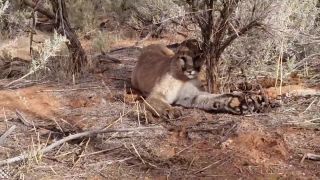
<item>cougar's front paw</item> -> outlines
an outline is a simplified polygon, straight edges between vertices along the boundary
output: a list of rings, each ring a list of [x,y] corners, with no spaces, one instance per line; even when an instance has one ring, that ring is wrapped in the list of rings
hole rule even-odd
[[[176,119],[182,116],[182,110],[180,108],[174,107],[169,108],[171,109],[166,109],[163,113],[163,117],[170,119]]]
[[[173,107],[170,104],[166,103],[159,99],[155,98],[149,98],[145,103],[146,110],[147,110],[155,117],[159,117],[169,119],[173,119],[177,118],[181,116],[181,111],[179,108]]]

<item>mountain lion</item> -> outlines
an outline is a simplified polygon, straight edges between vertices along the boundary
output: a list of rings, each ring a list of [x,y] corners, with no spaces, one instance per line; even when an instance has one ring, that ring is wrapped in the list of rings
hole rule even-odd
[[[171,105],[179,105],[188,108],[198,108],[208,111],[232,113],[233,114],[241,114],[247,110],[256,110],[264,100],[264,99],[257,95],[257,97],[241,93],[217,94],[211,94],[201,90],[201,84],[197,77],[203,63],[202,53],[196,40],[191,39],[183,42],[175,53],[164,45],[154,44],[143,48],[135,68],[132,73],[131,82],[133,87],[141,92],[146,97],[146,106],[151,113],[156,116],[162,116],[171,118],[180,113],[177,108],[172,107]]]

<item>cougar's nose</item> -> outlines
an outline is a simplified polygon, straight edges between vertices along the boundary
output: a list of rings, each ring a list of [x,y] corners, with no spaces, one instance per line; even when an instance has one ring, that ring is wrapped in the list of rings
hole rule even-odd
[[[187,70],[185,71],[189,74],[192,74],[193,71],[191,70]]]
[[[188,70],[187,73],[193,75],[196,73],[194,70]]]

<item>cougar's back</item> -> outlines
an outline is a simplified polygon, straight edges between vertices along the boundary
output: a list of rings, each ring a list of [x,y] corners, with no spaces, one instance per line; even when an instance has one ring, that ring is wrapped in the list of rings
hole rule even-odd
[[[143,94],[147,96],[152,90],[155,85],[166,73],[170,71],[170,66],[171,58],[174,54],[174,52],[163,45],[159,44],[153,44],[143,48],[136,65],[132,73],[131,82],[133,88],[140,90]]]

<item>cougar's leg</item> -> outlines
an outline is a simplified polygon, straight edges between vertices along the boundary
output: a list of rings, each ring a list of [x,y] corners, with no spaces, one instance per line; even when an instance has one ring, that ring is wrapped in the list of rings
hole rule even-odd
[[[179,109],[177,108],[172,107],[170,104],[166,102],[164,98],[160,95],[152,95],[154,96],[150,96],[146,99],[145,106],[148,111],[152,113],[153,116],[158,117],[163,117],[171,119],[181,116],[181,113]]]
[[[209,111],[219,112],[223,112],[240,115],[248,111],[256,111],[261,108],[261,106],[264,102],[262,98],[257,98],[256,95],[253,95],[241,93],[216,94],[212,94],[205,92],[203,92],[199,91],[198,93],[191,96],[186,96],[179,98],[179,100],[175,103],[177,104],[186,107],[193,108],[197,108]]]

